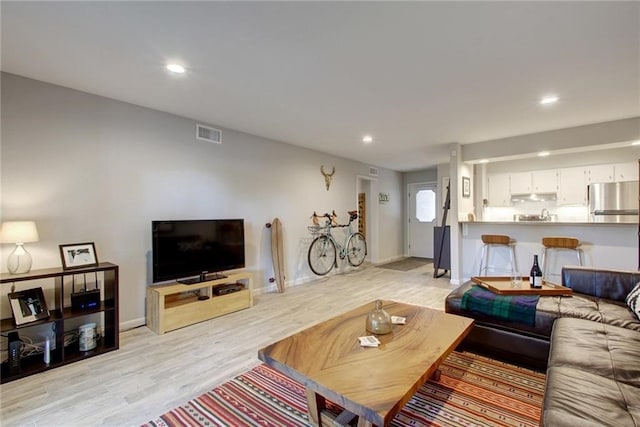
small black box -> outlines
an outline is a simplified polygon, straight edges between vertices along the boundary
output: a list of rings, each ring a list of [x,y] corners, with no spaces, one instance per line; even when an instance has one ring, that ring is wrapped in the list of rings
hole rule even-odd
[[[76,311],[81,310],[86,310],[95,309],[99,307],[100,303],[100,292],[99,288],[94,290],[90,290],[74,293],[71,294],[71,302],[72,310]]]
[[[218,296],[240,291],[244,289],[244,285],[241,283],[236,283],[232,284],[228,284],[217,286],[213,288],[213,293]]]

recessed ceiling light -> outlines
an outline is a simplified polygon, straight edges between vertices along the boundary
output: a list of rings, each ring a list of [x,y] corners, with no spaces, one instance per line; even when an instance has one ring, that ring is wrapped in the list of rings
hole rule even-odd
[[[633,146],[637,146],[640,145],[640,140],[636,140],[638,141],[634,141],[630,144]]]
[[[540,103],[542,105],[552,104],[558,101],[559,98],[555,95],[551,95],[541,98]]]
[[[363,137],[362,140],[365,143],[371,143],[373,141],[373,137],[369,135],[367,135]]]
[[[540,158],[541,157],[549,156],[550,154],[550,152],[546,151],[542,151],[544,152],[540,152],[537,154]]]
[[[166,67],[168,70],[174,73],[181,74],[185,72],[185,68],[182,65],[173,63],[172,64],[168,64]]]

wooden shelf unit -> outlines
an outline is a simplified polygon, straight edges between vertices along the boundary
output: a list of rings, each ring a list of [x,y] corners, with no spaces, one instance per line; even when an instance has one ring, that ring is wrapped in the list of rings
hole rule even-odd
[[[14,331],[27,335],[30,328],[53,323],[55,338],[55,349],[50,352],[51,362],[46,366],[42,353],[22,358],[19,374],[10,374],[8,362],[2,363],[0,370],[0,382],[4,383],[111,351],[119,349],[119,320],[118,303],[119,269],[117,265],[106,262],[93,267],[64,270],[60,268],[41,269],[22,274],[12,274],[4,273],[0,275],[0,282],[4,289],[8,284],[24,289],[42,287],[42,281],[53,279],[54,295],[53,301],[47,301],[50,314],[49,318],[16,326],[13,317],[0,319],[0,331],[4,335]],[[70,276],[95,275],[101,283],[101,300],[98,307],[82,311],[72,310],[69,299],[73,281]],[[88,322],[93,322],[96,314],[104,316],[98,326],[102,329],[95,349],[88,351],[80,351],[76,341],[65,343],[65,335],[77,332],[77,326],[86,317]]]
[[[252,286],[252,274],[248,272],[230,273],[224,278],[216,279],[189,285],[176,282],[168,284],[154,285],[147,287],[146,310],[146,324],[153,331],[160,334],[247,308],[253,307]],[[245,289],[223,295],[215,295],[214,289],[219,286],[241,282]],[[197,299],[199,295],[208,297],[208,299],[202,300]]]

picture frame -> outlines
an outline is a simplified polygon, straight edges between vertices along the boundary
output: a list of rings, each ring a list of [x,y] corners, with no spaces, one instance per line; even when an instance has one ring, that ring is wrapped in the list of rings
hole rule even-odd
[[[66,270],[94,266],[99,265],[94,242],[90,242],[88,243],[79,243],[59,245],[63,269]]]
[[[468,177],[462,177],[462,196],[466,198],[469,198],[471,193],[470,184],[470,178]]]
[[[8,294],[13,315],[16,326],[41,320],[48,319],[50,315],[46,302],[42,288],[39,287],[25,290],[12,292]]]

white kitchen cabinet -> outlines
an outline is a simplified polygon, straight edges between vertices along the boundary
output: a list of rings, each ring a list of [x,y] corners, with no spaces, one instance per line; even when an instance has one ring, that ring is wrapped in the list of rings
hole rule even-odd
[[[547,193],[556,193],[558,186],[557,169],[551,169],[549,170],[543,170],[528,172],[519,172],[510,174],[510,190],[511,194]]]
[[[558,192],[557,205],[587,205],[587,168],[583,167],[573,167],[571,168],[562,168],[558,170]]]
[[[586,180],[587,178],[587,184],[596,183],[614,182],[614,166],[611,164],[607,165],[592,165],[587,167]]]
[[[532,192],[532,172],[518,172],[516,173],[511,173],[509,179],[510,177],[510,194],[527,194]]]
[[[488,176],[488,189],[489,195],[488,200],[489,206],[496,207],[511,206],[510,197],[511,199],[510,188],[510,175],[505,173],[506,174],[493,174]]]
[[[534,171],[531,174],[532,192],[537,193],[556,193],[558,190],[558,171],[555,169],[546,170]]]
[[[614,182],[637,181],[639,177],[638,170],[638,162],[629,162],[627,163],[618,163],[614,164]]]

